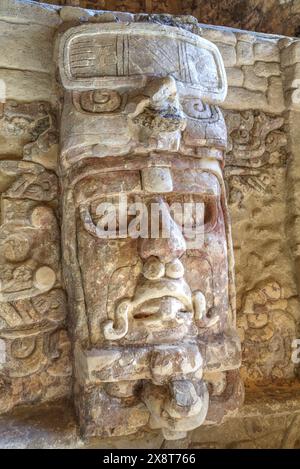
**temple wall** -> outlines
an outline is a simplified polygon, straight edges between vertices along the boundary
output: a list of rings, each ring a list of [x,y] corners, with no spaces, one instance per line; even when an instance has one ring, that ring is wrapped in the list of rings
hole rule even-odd
[[[180,21],[197,29],[198,34],[217,45],[223,58],[228,78],[228,93],[223,108],[228,130],[228,145],[225,174],[231,218],[236,270],[237,310],[237,325],[242,344],[243,357],[241,374],[251,399],[264,388],[292,389],[297,383],[298,366],[291,361],[293,340],[299,337],[300,312],[299,297],[300,255],[300,232],[298,228],[300,213],[299,183],[300,173],[300,147],[299,126],[300,104],[300,40],[286,37],[203,25],[197,26],[190,17],[181,17]],[[57,120],[60,98],[53,59],[54,53],[54,40],[58,26],[64,22],[68,25],[82,17],[91,17],[94,13],[78,9],[62,8],[5,0],[0,5],[0,31],[1,35],[0,76],[6,86],[6,102],[0,103],[0,160],[27,161],[29,165],[45,166],[47,171],[55,175],[58,150]],[[8,301],[0,303],[0,325],[4,326],[8,309],[14,308],[16,320],[10,326],[40,328],[40,340],[44,341],[40,353],[42,367],[36,364],[37,357],[33,358],[36,345],[28,344],[25,339],[19,345],[20,351],[14,355],[10,344],[11,339],[0,333],[0,414],[17,405],[47,401],[67,396],[71,394],[71,376],[65,306],[56,306],[63,310],[50,321],[55,338],[49,339],[42,326],[43,318],[38,305],[26,304],[35,311],[30,320],[17,319],[18,309],[23,304],[8,297]],[[207,432],[203,428],[194,431],[189,441],[190,447],[213,446],[211,442],[220,439],[219,430]],[[49,293],[41,293],[45,302],[57,302],[63,292],[59,258],[56,264],[56,281]],[[5,177],[1,188],[2,200],[10,199]],[[59,210],[55,202],[42,202],[53,210],[54,216],[59,220]],[[24,366],[15,364],[19,353]],[[233,441],[226,441],[221,444],[227,448]],[[46,124],[39,126],[40,118],[46,119]],[[153,436],[154,446],[162,443]],[[241,432],[234,441],[243,440]],[[245,412],[236,418],[245,419]],[[6,176],[8,169],[0,168]],[[26,110],[21,106],[28,103]],[[46,200],[42,194],[40,201]]]
[[[57,13],[46,8],[11,1],[0,3],[0,20],[1,40],[0,77],[6,87],[6,100],[0,99],[0,135],[1,213],[2,237],[7,229],[13,230],[16,225],[32,225],[32,215],[39,209],[49,212],[49,229],[53,231],[53,236],[42,231],[38,242],[43,246],[40,253],[35,239],[26,238],[26,242],[30,242],[31,259],[13,271],[8,258],[1,258],[1,282],[8,285],[7,292],[1,294],[0,313],[1,361],[0,370],[0,413],[6,412],[17,405],[57,399],[70,394],[71,384],[70,344],[66,333],[66,297],[62,287],[60,260],[60,238],[58,224],[59,215],[58,196],[58,180],[55,174],[58,153],[57,96],[54,76],[53,43],[57,27],[60,22]],[[25,295],[17,294],[28,286],[24,284],[26,277],[30,283],[35,257],[39,261],[48,257],[50,251],[54,253],[51,268],[55,273],[55,283],[45,294],[41,288],[41,295],[32,296],[30,287]],[[22,190],[16,189],[19,184],[24,185]],[[22,159],[25,165],[18,166]],[[49,185],[53,187],[49,195]]]

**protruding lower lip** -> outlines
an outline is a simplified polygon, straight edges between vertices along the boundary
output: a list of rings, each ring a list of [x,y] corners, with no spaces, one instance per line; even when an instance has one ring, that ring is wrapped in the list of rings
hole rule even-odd
[[[146,321],[150,319],[153,320],[157,319],[158,320],[160,319],[162,315],[159,311],[159,313],[154,313],[143,311],[136,314],[134,317],[135,320],[139,320]]]
[[[182,304],[183,310],[191,311],[193,310],[192,295],[189,287],[183,279],[175,279],[177,280],[165,278],[154,281],[154,280],[144,282],[138,286],[133,300],[131,306],[131,311],[141,310],[143,307],[146,312],[148,312],[148,307],[145,303],[151,302],[156,300],[163,301],[163,298],[173,298]],[[159,301],[156,305],[160,305]],[[156,313],[155,309],[152,313]]]
[[[185,306],[176,298],[172,296],[168,296],[166,300],[167,303],[173,299],[178,303],[174,309],[171,304],[169,308],[162,304],[163,298],[159,302],[158,304],[151,305],[151,299],[150,304],[139,307],[136,313],[133,313],[133,319],[141,321],[152,321],[173,320],[179,315],[185,314],[192,313],[186,310]],[[158,299],[154,297],[153,301],[157,301]]]

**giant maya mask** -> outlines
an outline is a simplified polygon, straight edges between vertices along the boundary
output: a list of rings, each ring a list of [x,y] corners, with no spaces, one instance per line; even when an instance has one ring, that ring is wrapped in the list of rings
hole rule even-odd
[[[60,36],[59,68],[64,97],[61,119],[60,177],[62,192],[62,236],[64,276],[69,299],[69,315],[74,354],[75,383],[74,388],[76,406],[82,430],[86,436],[113,436],[131,434],[140,429],[161,429],[166,439],[176,439],[202,424],[220,422],[224,416],[238,407],[243,393],[237,370],[240,364],[240,348],[235,329],[235,300],[231,238],[222,171],[224,151],[226,146],[226,129],[222,114],[217,105],[225,99],[227,88],[224,66],[218,48],[208,41],[182,28],[148,23],[100,23],[72,27]],[[98,209],[107,203],[118,215],[121,195],[127,206],[138,203],[146,207],[156,206],[171,228],[169,237],[131,236],[115,224],[106,239],[99,227],[103,213]],[[202,242],[192,246],[186,239],[170,206],[192,202],[202,204]],[[129,213],[125,228],[134,223],[134,213]]]

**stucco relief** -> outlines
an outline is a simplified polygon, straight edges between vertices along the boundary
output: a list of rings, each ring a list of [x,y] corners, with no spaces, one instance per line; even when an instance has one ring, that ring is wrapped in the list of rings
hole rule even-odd
[[[49,169],[55,169],[57,165],[58,139],[58,133],[56,117],[56,113],[51,107],[49,103],[36,101],[28,103],[22,103],[12,100],[8,100],[0,106],[0,123],[1,145],[1,154],[9,159],[21,158],[25,160],[39,163]]]
[[[285,377],[294,378],[294,364],[291,359],[293,339],[296,337],[296,323],[282,288],[276,281],[271,279],[262,283],[245,295],[243,299],[242,312],[238,319],[238,324],[242,340],[243,360],[242,374],[247,384],[254,384],[258,385],[265,384],[274,380],[281,380]]]
[[[70,346],[65,323],[67,309],[65,292],[62,288],[60,268],[60,231],[57,216],[58,205],[57,200],[58,179],[54,173],[35,163],[12,160],[1,160],[0,165],[1,195],[0,256],[1,269],[0,276],[0,337],[2,348],[0,371],[1,390],[0,395],[0,407],[2,412],[20,403],[35,401],[51,394],[58,397],[65,394],[70,384]],[[15,125],[23,120],[14,118]]]
[[[67,30],[60,38],[59,66],[64,95],[61,123],[60,173],[62,190],[62,236],[64,277],[68,292],[72,339],[74,344],[75,398],[81,429],[86,436],[114,436],[131,434],[143,428],[161,429],[166,439],[183,438],[187,432],[205,423],[219,422],[227,414],[237,409],[243,398],[243,391],[237,370],[240,365],[240,346],[235,330],[235,299],[231,237],[222,171],[226,141],[226,126],[217,104],[225,99],[227,86],[223,63],[217,48],[210,42],[177,27],[147,23],[105,23],[79,26]],[[131,236],[130,230],[137,222],[130,214],[124,225],[119,224],[103,238],[99,205],[107,203],[120,213],[120,196],[126,204],[137,203],[150,209],[155,204],[161,215],[161,221],[171,228],[169,237]],[[190,246],[170,205],[200,202],[204,208],[201,224],[192,228],[203,232],[202,243]]]
[[[228,133],[228,144],[226,156],[226,161],[225,176],[228,188],[228,196],[230,204],[239,207],[243,206],[245,197],[254,192],[263,193],[271,189],[276,183],[274,180],[275,169],[280,168],[286,165],[287,156],[285,149],[287,145],[287,139],[283,130],[284,122],[284,118],[279,116],[270,115],[260,111],[247,110],[242,112],[226,111],[226,122]],[[274,171],[270,171],[273,167]]]

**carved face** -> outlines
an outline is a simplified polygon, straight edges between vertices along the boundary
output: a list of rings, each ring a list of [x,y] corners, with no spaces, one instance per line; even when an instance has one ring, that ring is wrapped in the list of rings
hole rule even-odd
[[[73,195],[75,199],[78,264],[85,297],[91,341],[93,345],[108,340],[122,340],[124,344],[163,343],[177,341],[187,337],[196,337],[199,326],[204,331],[208,325],[216,324],[221,320],[224,327],[228,305],[228,277],[227,252],[220,184],[216,175],[198,168],[188,171],[177,169],[180,160],[173,155],[171,168],[159,167],[102,172],[82,178],[74,187]],[[133,203],[146,208],[150,218],[151,210],[159,209],[161,225],[170,226],[170,235],[164,238],[161,230],[155,238],[151,237],[151,225],[148,231],[148,239],[129,235],[136,225],[137,215],[132,212]],[[197,202],[203,211],[193,222],[192,229],[205,234],[191,250],[182,228],[176,209]],[[109,233],[106,240],[98,229],[103,213],[100,209],[103,203],[115,208],[116,220],[115,231]],[[119,192],[127,204],[127,218],[121,227],[119,212],[121,209]]]
[[[207,355],[211,357],[210,371],[221,369],[223,359],[226,367],[238,361],[236,347],[226,343],[225,333],[232,329],[232,312],[229,300],[229,274],[226,217],[222,180],[216,171],[203,167],[188,156],[162,154],[153,156],[127,157],[109,157],[102,160],[87,159],[70,174],[73,180],[64,195],[64,252],[68,265],[67,276],[74,317],[77,322],[76,339],[86,351],[78,353],[75,363],[78,372],[81,362],[91,370],[82,382],[102,383],[101,399],[118,399],[113,414],[118,422],[128,409],[122,407],[122,397],[117,397],[124,387],[131,390],[129,396],[133,401],[133,410],[139,415],[141,400],[150,411],[152,428],[162,428],[166,438],[181,437],[185,431],[201,424],[207,412],[208,398],[206,386],[186,379],[201,378],[205,364],[202,357]],[[155,205],[161,212],[161,223],[170,227],[170,237],[163,237],[160,229],[157,238],[130,236],[130,229],[136,227],[137,213],[129,209],[134,203],[147,208],[148,215]],[[203,234],[198,245],[192,245],[182,229],[177,212],[170,209],[176,204],[182,207],[187,203],[199,204],[202,209],[200,218],[195,217],[193,229]],[[98,434],[110,430],[110,418],[102,407],[95,418],[97,430],[87,430]],[[121,434],[134,431],[145,424],[145,414],[141,421],[137,418],[132,425],[123,424],[117,431]],[[107,230],[108,238],[103,237],[101,221],[111,211],[117,215]],[[81,395],[80,414],[87,409],[94,409],[96,394],[89,394],[87,403]],[[182,386],[189,394],[183,412],[180,399]],[[134,397],[142,379],[147,383],[138,399]],[[120,215],[123,199],[127,204],[125,224]],[[168,391],[168,381],[173,383],[178,392]],[[159,385],[154,399],[151,381]],[[151,235],[152,220],[145,223]],[[109,207],[104,216],[101,209],[103,205]]]
[[[68,45],[62,52],[69,61],[69,68],[63,68],[62,79],[71,84],[65,96],[62,120],[62,166],[69,175],[67,200],[70,205],[65,214],[73,212],[74,222],[66,222],[76,236],[73,243],[78,256],[72,262],[77,265],[76,283],[81,284],[85,302],[89,342],[94,345],[117,340],[118,344],[169,343],[204,333],[208,325],[223,331],[228,311],[228,278],[227,247],[222,180],[219,162],[226,139],[226,131],[222,115],[216,107],[205,103],[199,96],[205,97],[210,93],[222,94],[224,90],[215,77],[208,85],[206,71],[202,73],[198,66],[200,58],[220,77],[219,63],[212,50],[189,45],[189,78],[183,72],[175,56],[159,69],[158,77],[148,72],[157,68],[152,39],[148,39],[148,64],[131,53],[128,66],[135,78],[131,79],[125,76],[124,59],[112,50],[110,58],[105,56],[103,48],[125,40],[121,33],[99,37],[86,35],[82,27],[83,34],[68,33]],[[160,208],[162,220],[171,228],[169,236],[144,237],[128,233],[132,224],[137,225],[136,216],[130,211],[133,204],[139,204],[146,208],[149,218],[154,205]],[[201,216],[193,221],[193,229],[203,232],[200,240],[191,250],[172,207],[178,205],[184,210],[185,203],[202,206]],[[114,232],[106,240],[97,227],[101,221],[101,205],[108,204],[120,220],[120,193],[128,205],[125,236],[115,221]],[[93,73],[106,75],[106,87],[92,88],[98,80],[89,78]],[[170,37],[163,39],[158,54],[170,54]],[[93,51],[101,62],[92,69],[86,50]],[[112,57],[121,68],[116,77],[111,64]],[[131,51],[136,47],[136,41],[132,41]],[[85,83],[83,90],[77,89],[81,83]],[[98,57],[98,46],[104,55]],[[87,79],[92,89],[86,89]]]
[[[79,414],[88,433],[95,435],[132,433],[146,424],[149,411],[151,428],[163,428],[165,437],[172,438],[204,422],[208,407],[208,389],[202,378],[204,369],[219,373],[238,366],[239,352],[233,337],[234,307],[230,301],[231,271],[232,267],[229,232],[221,166],[226,140],[226,129],[221,112],[212,104],[225,98],[226,86],[223,65],[217,49],[211,43],[178,28],[137,24],[123,25],[83,25],[65,32],[60,49],[60,73],[65,88],[61,135],[61,182],[63,190],[63,228],[64,274],[69,294],[75,341],[75,374],[81,391],[77,391]],[[188,215],[188,231],[185,226],[187,205],[193,208]],[[129,409],[134,421],[127,422]],[[160,216],[153,221],[153,212]]]

